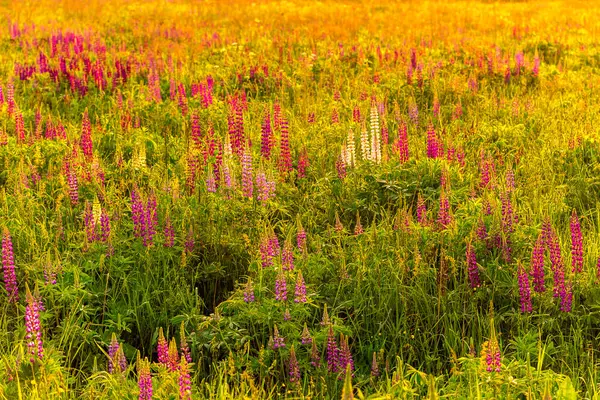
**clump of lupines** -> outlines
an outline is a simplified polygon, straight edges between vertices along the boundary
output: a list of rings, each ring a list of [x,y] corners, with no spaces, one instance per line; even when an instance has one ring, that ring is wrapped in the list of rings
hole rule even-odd
[[[481,282],[479,274],[479,268],[477,264],[476,255],[473,247],[470,241],[467,245],[466,255],[467,261],[468,278],[469,278],[470,287],[474,289],[481,286]]]
[[[8,296],[9,302],[14,303],[18,302],[19,297],[17,281],[15,269],[13,245],[10,233],[8,229],[4,227],[2,241],[2,254],[3,276],[4,283]]]
[[[276,184],[274,180],[268,179],[264,171],[259,171],[256,176],[256,187],[258,192],[257,196],[257,200],[258,200],[264,203],[271,199],[275,197],[275,188]]]
[[[307,301],[306,292],[306,287],[304,279],[301,271],[299,271],[298,274],[296,281],[295,288],[295,295],[294,302],[299,303],[304,303]]]
[[[518,274],[518,280],[520,300],[520,308],[522,313],[528,313],[532,311],[531,293],[530,286],[529,276],[522,265],[519,263]]]
[[[43,348],[42,333],[40,319],[40,312],[42,308],[42,304],[40,299],[33,295],[27,286],[26,293],[26,297],[27,303],[25,311],[25,324],[26,332],[25,339],[30,357],[30,362],[32,363],[37,359],[42,360],[44,353]]]
[[[573,210],[570,221],[571,243],[572,267],[572,272],[578,273],[582,272],[583,268],[583,238],[580,223],[577,214],[576,210]]]
[[[147,358],[140,360],[138,352],[138,360],[137,364],[138,372],[138,381],[139,395],[138,400],[151,400],[153,395],[152,377],[150,373],[150,363]]]

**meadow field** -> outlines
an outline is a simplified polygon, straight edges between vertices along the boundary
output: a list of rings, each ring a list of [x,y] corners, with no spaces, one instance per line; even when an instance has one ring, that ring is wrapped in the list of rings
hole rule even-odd
[[[238,0],[0,0],[0,399],[469,399],[600,399],[600,1],[499,1]]]

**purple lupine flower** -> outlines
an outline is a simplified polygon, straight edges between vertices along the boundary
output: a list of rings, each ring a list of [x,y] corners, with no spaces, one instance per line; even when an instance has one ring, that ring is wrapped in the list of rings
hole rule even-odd
[[[520,308],[522,313],[527,313],[532,312],[532,307],[530,285],[529,276],[525,270],[522,265],[519,265],[518,274],[518,279],[520,299]]]
[[[163,331],[162,326],[159,330],[157,348],[158,360],[160,364],[167,365],[169,358],[168,351],[169,353],[169,345],[165,337]]]
[[[572,282],[566,283],[568,284],[563,283],[560,293],[561,302],[560,304],[560,308],[562,312],[571,312],[572,308],[573,290],[572,286]]]
[[[185,400],[192,400],[192,391],[190,373],[189,365],[185,357],[182,357],[179,367],[179,375],[178,379],[180,399]]]
[[[519,75],[521,71],[524,66],[524,57],[523,52],[520,51],[515,54],[515,60],[516,74]]]
[[[100,218],[100,237],[101,241],[106,243],[108,241],[110,234],[110,218],[107,213],[106,209],[102,209],[102,210]]]
[[[268,111],[267,111],[263,120],[261,131],[261,155],[267,160],[269,160],[271,156],[272,132],[271,126],[270,115]]]
[[[448,198],[445,192],[443,190],[440,195],[440,202],[438,214],[437,222],[441,229],[446,229],[451,224],[452,220],[450,213],[450,206]]]
[[[488,234],[487,229],[485,222],[482,217],[480,217],[478,223],[476,231],[477,236],[480,241],[484,241],[488,238]]]
[[[341,156],[336,160],[336,164],[337,175],[339,179],[343,180],[346,176],[346,165],[342,157]]]
[[[311,362],[310,360],[311,365],[315,368],[319,368],[320,364],[320,356],[316,343],[313,339],[311,349]]]
[[[27,287],[26,294],[27,303],[25,313],[25,322],[26,332],[25,339],[28,349],[28,353],[30,356],[30,362],[33,363],[37,357],[40,361],[43,357],[43,347],[40,317],[39,313],[43,305],[40,299],[35,298]]]
[[[340,347],[337,362],[338,360],[337,371],[345,371],[349,365],[351,371],[355,370],[354,369],[354,364],[353,359],[348,343],[348,338],[341,334],[340,343]],[[339,379],[343,379],[343,375],[339,375]]]
[[[8,294],[8,300],[12,303],[17,303],[19,299],[17,280],[15,270],[13,246],[10,233],[8,229],[4,227],[2,242],[2,254],[3,276],[5,287]]]
[[[312,344],[313,340],[307,327],[307,325],[305,322],[304,327],[301,336],[301,343],[304,345]]]
[[[531,262],[531,272],[533,279],[533,283],[534,291],[540,293],[545,292],[545,285],[544,278],[545,280],[544,263],[544,243],[543,234],[540,234],[537,239],[532,251]]]
[[[168,217],[168,214],[165,220],[164,231],[164,247],[169,247],[169,248],[174,246],[174,237],[175,235],[173,226],[169,215]]]
[[[286,321],[290,321],[292,317],[291,318],[291,314],[288,308],[286,308],[283,314],[283,320]]]
[[[298,178],[305,178],[306,176],[306,172],[309,166],[308,152],[307,152],[306,148],[303,148],[300,152],[298,158],[297,171],[298,169]]]
[[[242,167],[242,182],[243,196],[249,198],[253,197],[252,159],[253,158],[248,147],[243,152],[241,163]]]
[[[274,326],[273,343],[273,349],[275,350],[279,348],[282,348],[286,346],[285,343],[284,339],[281,335],[280,337],[279,331],[276,325]]]
[[[596,274],[598,280],[600,280],[600,257],[599,257],[596,264],[597,271]]]
[[[338,365],[339,353],[340,351],[337,344],[332,326],[330,325],[328,334],[327,339],[327,352],[326,354],[328,371],[334,373],[338,372]]]
[[[249,279],[246,284],[246,286],[244,292],[244,300],[247,304],[248,303],[254,302],[255,298],[254,292],[254,288],[251,280]]]
[[[143,238],[144,244],[146,246],[151,246],[153,242],[153,238],[156,232],[156,228],[158,224],[157,201],[154,193],[151,193],[147,201],[146,209],[144,210],[145,228],[145,234]]]
[[[283,247],[282,256],[282,266],[283,270],[293,271],[294,269],[294,255],[291,242],[287,241],[286,242]]]
[[[295,290],[295,297],[294,302],[299,303],[304,303],[307,301],[306,292],[306,288],[304,279],[301,271],[299,271],[298,274],[296,281]]]
[[[281,174],[284,175],[292,171],[292,162],[289,141],[288,120],[282,117],[281,124],[280,149],[278,166]]]
[[[427,134],[427,158],[438,158],[439,154],[439,144],[436,133],[432,124],[430,123],[428,127]]]
[[[408,161],[410,156],[409,153],[409,148],[407,128],[406,124],[403,121],[398,128],[398,136],[397,140],[394,145],[394,148],[398,155],[400,163],[404,164]]]
[[[294,384],[298,384],[300,381],[300,371],[298,362],[296,356],[295,350],[293,344],[290,350],[289,371],[289,375],[290,383]]]
[[[82,131],[80,141],[80,145],[85,157],[89,161],[91,161],[93,157],[92,128],[88,115],[87,109],[86,109],[83,116],[82,125]]]
[[[264,171],[259,171],[256,175],[256,186],[258,194],[257,193],[257,198],[261,203],[265,203],[269,200],[270,196],[269,184],[267,180],[266,175]]]
[[[52,285],[56,284],[56,276],[57,274],[51,263],[45,263],[43,273],[44,277],[45,285]]]
[[[301,225],[298,229],[296,237],[297,246],[298,250],[303,251],[304,251],[306,244],[307,235],[306,232],[302,226]]]
[[[583,271],[583,238],[581,230],[581,226],[575,208],[572,213],[570,221],[571,241],[572,267],[572,272],[579,273]]]
[[[79,202],[79,195],[78,191],[79,189],[78,182],[76,174],[72,169],[70,163],[66,162],[65,169],[67,177],[67,181],[69,188],[69,194],[71,205],[77,205]]]
[[[215,179],[215,175],[211,168],[208,168],[206,181],[206,186],[207,192],[212,193],[216,193],[217,187]]]
[[[150,364],[147,358],[143,359],[145,360],[140,360],[138,366],[138,381],[139,395],[138,400],[151,400],[153,395],[153,391],[152,380],[150,372]]]
[[[278,301],[283,301],[283,302],[287,301],[287,285],[286,278],[282,271],[278,274],[275,284],[275,299]]]
[[[113,332],[112,336],[111,341],[109,345],[108,354],[109,359],[108,362],[108,371],[111,375],[115,371],[115,367],[119,366],[118,359],[118,353],[120,348],[120,344],[117,340],[116,336]]]
[[[270,243],[269,237],[265,236],[261,241],[259,246],[259,250],[261,257],[261,264],[264,269],[273,265],[273,258],[272,251],[270,247],[271,241]]]
[[[499,345],[496,339],[494,338],[488,342],[488,350],[486,356],[486,363],[487,365],[486,370],[489,372],[501,372],[501,355]]]
[[[92,207],[90,203],[86,200],[85,206],[84,217],[84,221],[86,236],[88,242],[94,242],[96,239],[96,225],[92,211]]]
[[[479,274],[479,268],[477,264],[475,251],[470,241],[467,245],[466,254],[468,275],[470,286],[473,289],[477,288],[481,286],[481,282]]]
[[[380,374],[379,368],[377,360],[376,352],[373,352],[371,368],[371,376],[377,378]]]

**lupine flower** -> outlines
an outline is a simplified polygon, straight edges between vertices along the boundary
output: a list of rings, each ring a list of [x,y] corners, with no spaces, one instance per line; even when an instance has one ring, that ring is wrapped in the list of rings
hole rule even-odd
[[[437,223],[442,229],[446,229],[451,224],[452,220],[450,213],[450,206],[448,198],[445,192],[443,190],[440,195],[440,204],[438,214]]]
[[[342,224],[338,214],[336,210],[335,218],[336,220],[335,225],[335,229],[337,232],[341,232],[344,230],[344,226]]]
[[[417,104],[414,102],[412,102],[409,106],[409,112],[408,110],[409,116],[414,125],[418,125],[419,120],[418,119],[419,114]]]
[[[337,344],[332,326],[330,324],[327,339],[327,352],[326,354],[328,371],[334,373],[338,372],[339,360],[339,353],[340,351]]]
[[[162,327],[159,328],[158,341],[157,350],[158,356],[158,360],[160,364],[167,365],[169,358],[169,346],[164,336],[163,329]]]
[[[515,187],[515,176],[514,171],[512,168],[507,170],[506,175],[506,186],[507,190],[509,193],[514,191]]]
[[[437,95],[434,97],[433,108],[432,112],[434,117],[439,117],[440,113],[440,104]]]
[[[190,370],[189,365],[186,358],[182,358],[179,367],[179,376],[178,380],[179,386],[179,395],[181,400],[192,400],[192,390],[191,385]]]
[[[305,147],[304,147],[300,153],[298,159],[297,170],[298,168],[298,178],[305,178],[306,176],[306,172],[309,166],[308,152],[307,151]]]
[[[417,211],[416,209],[417,217],[417,222],[422,225],[426,224],[426,204],[420,193],[419,192],[417,203]]]
[[[531,262],[531,272],[533,279],[533,283],[534,291],[541,293],[545,291],[545,285],[544,280],[545,276],[544,269],[544,250],[543,237],[541,233],[537,239],[532,251]]]
[[[357,213],[357,219],[354,232],[355,236],[357,236],[365,232],[363,228],[360,220],[360,216],[358,212]]]
[[[106,210],[107,209],[102,209],[101,215],[100,218],[100,238],[102,242],[107,242],[109,238],[110,234],[110,219]]]
[[[467,265],[469,281],[471,288],[475,289],[481,286],[481,282],[479,274],[479,268],[477,264],[475,251],[470,241],[467,245],[466,255],[467,261]]]
[[[246,284],[246,286],[244,292],[244,300],[247,304],[248,303],[254,302],[255,298],[254,292],[254,288],[251,280],[249,279]]]
[[[303,251],[304,251],[306,244],[306,239],[307,237],[306,232],[300,223],[299,222],[299,226],[296,237],[297,246],[298,250]]]
[[[340,342],[340,346],[338,354],[338,365],[337,370],[342,371],[347,370],[348,366],[351,372],[354,370],[354,365],[352,355],[349,348],[348,342],[348,338],[341,333]],[[341,375],[338,379],[342,379]]]
[[[338,178],[342,180],[346,177],[346,165],[344,161],[341,157],[337,157],[339,158],[336,161],[336,167]]]
[[[292,171],[292,162],[289,141],[288,120],[282,117],[281,124],[280,151],[278,164],[280,173],[284,175]]]
[[[518,279],[520,299],[520,308],[522,313],[528,313],[532,311],[531,295],[529,277],[527,273],[521,264],[519,264],[518,275]]]
[[[253,189],[252,166],[252,156],[248,147],[243,152],[241,164],[242,166],[242,182],[243,196],[249,198],[253,198]]]
[[[560,308],[562,312],[571,312],[572,306],[573,291],[571,281],[567,284],[563,283],[560,289],[560,297],[561,299]]]
[[[85,206],[84,221],[86,236],[88,242],[94,242],[96,239],[96,225],[93,217],[91,204],[86,200]]]
[[[334,124],[338,124],[339,122],[339,116],[338,112],[336,108],[333,108],[331,116],[331,123]]]
[[[315,368],[319,368],[320,364],[320,354],[319,354],[317,346],[316,341],[312,340],[311,353],[311,358],[310,356],[311,362],[310,360],[311,365]]]
[[[373,352],[371,368],[371,376],[374,377],[378,377],[380,374],[379,368],[376,355],[376,352]]]
[[[284,339],[281,335],[280,337],[279,331],[276,325],[274,326],[273,343],[273,349],[275,350],[279,348],[282,348],[286,346],[285,343]]]
[[[271,149],[272,137],[271,139],[272,132],[269,112],[267,111],[263,120],[261,131],[261,154],[265,159],[269,160],[271,155]]]
[[[185,327],[183,322],[182,320],[180,327],[180,345],[181,357],[186,359],[185,360],[189,363],[193,362],[192,361],[189,345],[188,345],[185,333]]]
[[[92,129],[88,114],[87,109],[86,109],[83,116],[80,143],[81,148],[87,160],[91,161],[93,157]]]
[[[152,380],[150,372],[150,363],[146,357],[143,361],[138,358],[138,381],[139,395],[138,400],[151,400],[153,395],[153,391]]]
[[[596,274],[598,280],[600,280],[600,257],[599,257],[596,264],[597,271]]]
[[[578,216],[575,208],[572,213],[570,221],[571,241],[572,269],[573,272],[578,273],[582,272],[583,268],[583,237],[581,232],[581,228]]]
[[[286,308],[283,314],[283,320],[286,321],[290,321],[292,317],[291,318],[291,314],[288,308]]]
[[[438,158],[439,154],[439,144],[436,133],[432,124],[430,123],[428,127],[427,134],[427,158]]]
[[[498,342],[496,338],[495,331],[496,330],[492,329],[491,337],[487,344],[487,348],[485,354],[486,368],[487,372],[501,372],[501,354]],[[493,327],[493,318],[491,321]]]
[[[307,325],[305,322],[304,327],[301,336],[301,343],[304,345],[312,344],[313,340],[307,327]]]
[[[165,218],[164,233],[164,247],[173,247],[174,245],[174,237],[175,235],[173,226],[169,215]]]
[[[66,163],[65,167],[69,189],[69,194],[71,205],[76,205],[79,203],[78,186],[78,182],[77,177],[75,173],[71,168],[70,163]]]
[[[403,122],[398,128],[398,137],[396,142],[394,146],[395,150],[398,154],[400,163],[406,163],[409,159],[409,150],[407,129],[407,125]]]
[[[25,339],[30,357],[30,362],[33,363],[36,358],[41,360],[43,357],[43,347],[40,317],[39,313],[42,305],[41,300],[33,296],[28,287],[26,288],[26,295],[27,303],[25,313],[25,324],[26,332]]]
[[[2,256],[3,274],[3,278],[8,297],[9,302],[13,303],[17,303],[19,299],[17,280],[15,270],[13,246],[10,233],[8,229],[4,227],[2,242]]]
[[[486,225],[484,220],[480,217],[476,231],[476,233],[480,241],[484,241],[488,238],[488,234]]]
[[[109,359],[108,362],[108,372],[112,374],[119,365],[117,357],[120,346],[119,342],[117,340],[115,333],[113,333],[112,336],[111,341],[109,345],[108,354]]]
[[[290,383],[294,384],[298,384],[300,380],[300,371],[298,362],[296,356],[295,350],[293,344],[290,350],[289,371]]]
[[[168,370],[172,372],[177,370],[179,367],[179,363],[180,359],[178,350],[175,338],[172,338],[168,346],[168,353],[167,366]]]
[[[327,304],[324,304],[324,309],[323,313],[322,320],[320,323],[321,326],[327,326],[331,324],[327,309]]]
[[[295,290],[295,297],[294,302],[299,303],[304,303],[307,301],[306,292],[306,288],[304,279],[301,271],[299,271],[298,274],[296,281]]]
[[[294,269],[294,255],[291,242],[287,241],[286,240],[282,253],[282,266],[283,270],[293,271]]]
[[[190,225],[190,227],[187,234],[185,244],[185,251],[190,254],[194,251],[195,243],[194,232],[192,227]]]
[[[275,284],[275,298],[277,301],[281,301],[285,302],[287,299],[287,285],[286,278],[282,271],[281,270],[277,277]]]
[[[381,133],[379,121],[379,115],[376,107],[372,106],[370,116],[371,140],[371,152],[370,152],[372,159],[375,163],[381,163]]]

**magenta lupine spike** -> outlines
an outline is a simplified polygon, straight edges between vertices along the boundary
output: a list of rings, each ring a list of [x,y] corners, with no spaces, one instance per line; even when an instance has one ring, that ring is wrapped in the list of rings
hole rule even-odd
[[[297,246],[298,250],[303,251],[305,250],[307,236],[306,232],[302,226],[300,226],[297,232],[296,238]]]
[[[484,241],[488,238],[488,234],[487,229],[485,222],[481,216],[480,218],[477,227],[476,232],[477,236],[480,241]]]
[[[479,165],[480,173],[480,182],[479,186],[482,188],[487,188],[491,186],[492,174],[492,170],[493,166],[492,162],[487,158],[483,152],[482,152],[481,156],[481,160]]]
[[[261,257],[261,264],[264,269],[273,265],[273,257],[272,252],[270,248],[270,241],[268,237],[264,237],[261,241],[260,245],[259,246],[259,250]]]
[[[244,144],[246,141],[244,130],[244,123],[243,112],[244,108],[243,105],[236,101],[235,109],[235,113],[236,137],[235,143],[239,143],[239,149],[240,155],[244,150]]]
[[[250,303],[255,301],[255,299],[254,288],[251,280],[249,279],[246,284],[244,292],[244,300],[246,303]]]
[[[178,379],[180,400],[192,400],[192,391],[189,365],[186,359],[182,358],[180,363],[178,372],[179,376]]]
[[[341,157],[338,157],[337,161],[336,159],[336,165],[337,175],[339,179],[343,180],[346,176],[346,165],[344,161]]]
[[[563,284],[561,288],[560,295],[561,300],[560,307],[561,311],[566,313],[571,312],[572,308],[573,291],[572,286],[572,282],[568,282],[570,283]]]
[[[359,123],[362,121],[360,109],[358,106],[355,106],[353,110],[353,120],[354,122]]]
[[[294,384],[298,384],[300,381],[300,370],[295,351],[293,344],[290,351],[289,370],[289,375],[290,383]]]
[[[572,272],[579,273],[583,271],[583,238],[581,230],[581,226],[575,208],[572,213],[570,221],[571,241],[572,268]]]
[[[479,268],[477,264],[476,255],[475,251],[470,241],[467,245],[466,254],[468,275],[470,286],[473,289],[477,288],[481,286],[481,282],[479,272]]]
[[[169,91],[170,99],[171,101],[175,101],[177,97],[177,84],[174,78],[172,76],[169,80]]]
[[[17,280],[15,270],[13,246],[11,236],[8,229],[4,227],[2,242],[2,254],[3,276],[4,283],[8,296],[8,301],[12,303],[17,303],[19,299]]]
[[[26,138],[25,137],[25,130],[23,116],[20,110],[16,110],[15,115],[15,133],[17,138],[17,142],[20,143],[24,143]]]
[[[9,116],[12,116],[15,110],[16,106],[16,104],[14,100],[14,84],[10,81],[7,85],[7,112]]]
[[[533,287],[535,292],[541,293],[545,292],[545,288],[544,255],[544,249],[543,236],[544,235],[540,234],[537,239],[532,251],[531,262],[531,273],[533,280]]]
[[[279,160],[278,164],[280,173],[284,175],[292,171],[292,162],[289,141],[288,120],[282,117],[280,124],[281,131],[280,144],[280,149]]]
[[[301,343],[304,345],[312,344],[313,340],[307,327],[307,326],[305,322],[304,327],[301,336]]]
[[[394,146],[398,154],[400,163],[406,163],[409,159],[409,153],[408,136],[406,123],[402,122],[398,129],[398,138]]]
[[[207,192],[212,193],[216,193],[217,189],[217,185],[215,179],[215,175],[213,171],[209,166],[208,170],[206,174],[207,175],[206,182],[206,188]]]
[[[554,297],[559,297],[564,289],[565,281],[564,267],[559,240],[556,232],[552,229],[550,237],[548,240],[548,246],[553,274],[554,283],[553,292]]]
[[[242,168],[242,193],[244,197],[248,198],[252,198],[253,196],[252,157],[251,153],[249,148],[246,148],[243,153],[241,162]]]
[[[269,186],[266,175],[264,171],[259,171],[256,175],[257,200],[264,204],[268,201],[270,197],[270,193]]]
[[[30,362],[32,363],[37,359],[43,359],[43,347],[40,317],[39,313],[42,303],[40,299],[35,298],[27,287],[26,295],[27,303],[25,313],[25,322],[26,332],[25,339],[30,357]]]
[[[296,280],[295,289],[295,295],[294,302],[299,303],[305,303],[307,302],[306,291],[306,287],[304,279],[302,274],[299,270],[298,275]]]
[[[276,278],[275,287],[275,298],[277,301],[281,301],[283,302],[287,301],[287,283],[285,275],[281,271]]]
[[[300,153],[298,159],[298,163],[297,167],[298,173],[298,178],[305,178],[306,176],[306,172],[309,166],[308,152],[307,151],[305,147],[304,147]]]
[[[448,228],[452,221],[452,218],[450,212],[450,206],[448,198],[445,192],[443,190],[440,195],[438,217],[437,222],[441,229],[445,229]]]
[[[519,265],[518,274],[518,280],[520,300],[520,309],[522,313],[528,313],[532,312],[531,292],[530,287],[529,275],[525,270],[522,265]]]
[[[171,221],[170,216],[167,216],[165,220],[164,231],[164,247],[169,247],[169,248],[174,246],[174,239],[175,235],[173,226]]]
[[[337,371],[346,371],[347,367],[350,366],[350,371],[354,371],[354,364],[353,359],[348,343],[348,339],[345,335],[341,335],[340,342],[340,346],[338,354],[338,360]],[[343,375],[341,373],[338,379],[343,379]]]
[[[286,241],[283,248],[282,253],[282,266],[283,270],[293,271],[294,269],[294,255],[291,242],[287,241]]]
[[[181,358],[184,358],[188,363],[192,363],[192,358],[189,346],[187,342],[184,325],[182,321],[180,333],[180,346]]]
[[[438,158],[439,154],[439,145],[435,130],[431,122],[428,127],[427,134],[427,158]]]
[[[339,353],[340,351],[337,344],[332,326],[330,325],[327,338],[327,350],[326,355],[328,371],[332,373],[338,372],[339,358]]]
[[[69,188],[69,194],[71,205],[77,205],[79,202],[79,197],[78,188],[79,190],[78,182],[76,174],[72,169],[70,163],[66,162],[65,169],[67,177],[67,181]]]
[[[148,198],[145,211],[144,209],[145,227],[145,234],[143,240],[145,246],[151,246],[153,243],[153,238],[156,232],[156,228],[158,224],[157,203],[156,197],[152,192]]]
[[[331,116],[331,124],[338,124],[339,122],[339,116],[338,112],[336,108],[333,108]]]
[[[153,391],[152,380],[150,372],[150,363],[146,357],[143,361],[141,360],[139,361],[138,370],[138,381],[139,395],[138,400],[151,400],[153,395]]]
[[[179,83],[178,88],[178,104],[182,114],[184,117],[187,116],[188,112],[188,105],[186,92],[183,83]]]
[[[275,350],[279,348],[283,348],[286,347],[285,341],[283,337],[279,335],[279,331],[276,325],[274,326],[273,343],[273,349]]]
[[[191,137],[195,150],[200,150],[202,145],[202,136],[200,124],[200,119],[197,111],[193,111],[191,118]]]
[[[486,368],[487,372],[501,372],[501,355],[499,345],[495,338],[489,341],[488,350],[486,356],[486,362],[487,366]]]
[[[514,232],[515,213],[514,212],[510,195],[511,194],[507,192],[501,196],[502,210],[501,209],[502,217],[502,230],[505,234],[509,234]]]
[[[600,257],[599,257],[596,264],[596,276],[598,281],[600,281]]]
[[[169,359],[168,350],[169,350],[169,346],[163,332],[163,327],[159,328],[158,341],[157,347],[158,361],[160,364],[167,365]]]
[[[261,154],[264,159],[269,160],[271,156],[271,149],[272,137],[271,139],[272,131],[269,111],[267,111],[263,120],[261,131]]]
[[[93,157],[92,129],[91,123],[89,119],[88,113],[86,108],[83,116],[81,134],[80,141],[80,145],[84,155],[88,161],[92,161]]]

